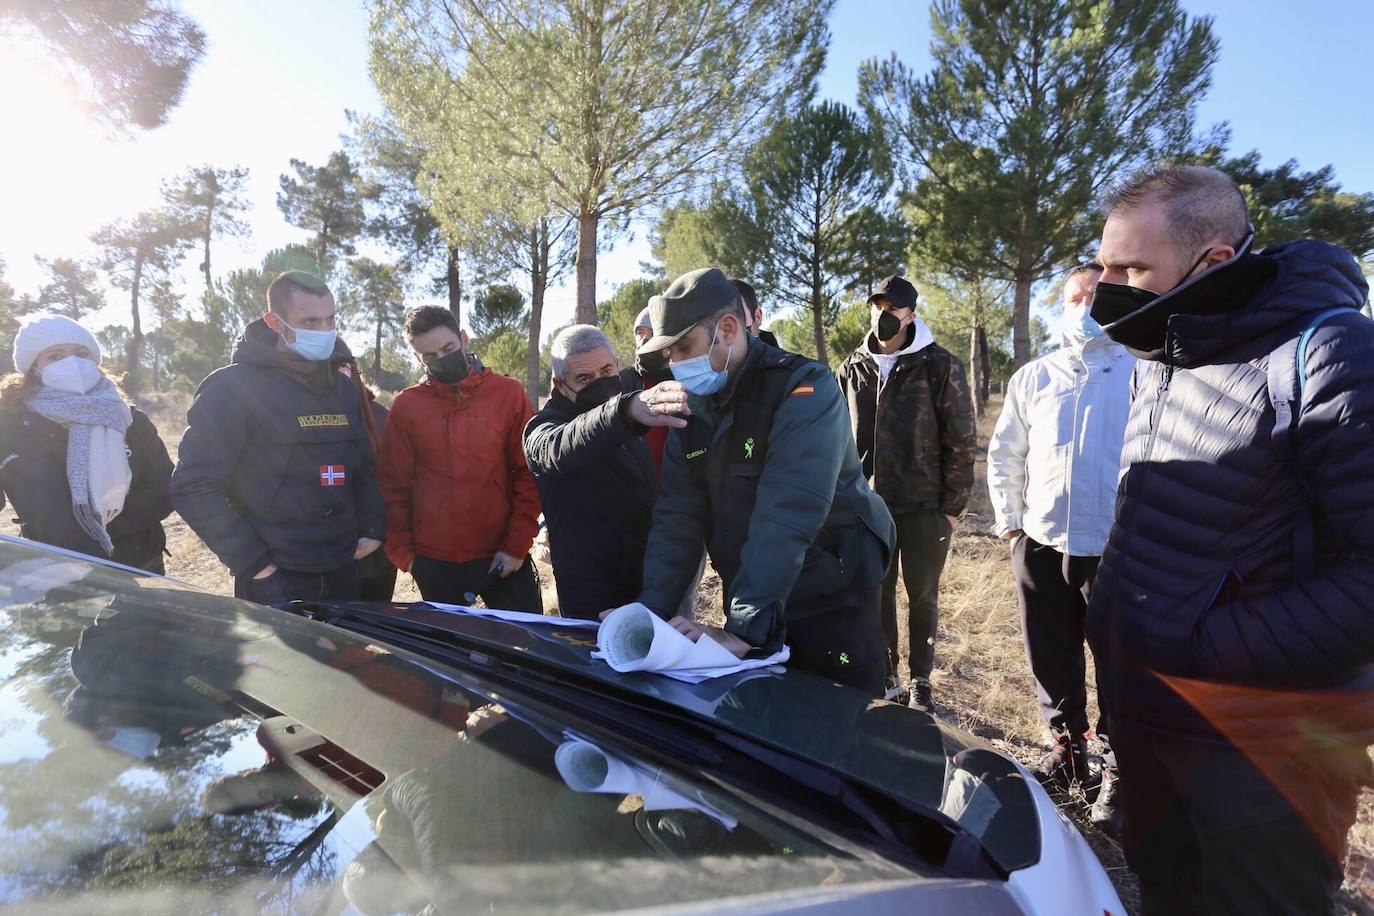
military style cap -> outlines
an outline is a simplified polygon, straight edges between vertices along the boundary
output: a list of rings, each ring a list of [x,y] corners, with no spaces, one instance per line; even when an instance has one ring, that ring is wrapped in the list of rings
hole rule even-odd
[[[918,298],[918,293],[912,284],[907,280],[899,275],[893,275],[880,280],[867,300],[870,305],[879,297],[888,298],[897,308],[909,308],[914,309]]]
[[[739,292],[726,275],[718,268],[702,268],[680,276],[662,294],[649,298],[649,315],[654,336],[637,350],[637,354],[649,354],[663,350],[680,339],[699,322],[724,309],[739,299]]]

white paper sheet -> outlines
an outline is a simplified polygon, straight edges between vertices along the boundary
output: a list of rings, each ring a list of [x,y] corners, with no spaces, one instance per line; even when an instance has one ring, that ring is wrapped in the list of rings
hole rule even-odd
[[[560,627],[597,628],[600,622],[591,620],[532,614],[532,613],[448,604],[429,601],[422,603],[441,611],[498,619],[517,623],[555,625]]]
[[[602,622],[598,635],[598,651],[592,655],[603,659],[617,672],[645,671],[658,673],[691,683],[785,662],[791,656],[787,646],[765,659],[739,659],[706,634],[694,643],[641,603],[633,603],[617,609]]]
[[[715,819],[729,830],[734,830],[737,820],[714,809],[701,800],[689,798],[667,787],[659,775],[610,755],[588,742],[569,736],[555,751],[555,766],[569,788],[583,793],[638,794],[643,797],[645,811],[668,810],[695,810]]]

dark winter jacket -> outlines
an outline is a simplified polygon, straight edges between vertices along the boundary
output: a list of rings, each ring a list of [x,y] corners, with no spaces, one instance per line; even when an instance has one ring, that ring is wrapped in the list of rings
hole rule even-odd
[[[1358,314],[1367,286],[1350,254],[1322,242],[1302,241],[1268,248],[1249,261],[1247,288],[1210,309],[1171,317],[1163,356],[1139,366],[1125,444],[1116,518],[1096,578],[1086,625],[1116,719],[1143,727],[1206,739],[1248,728],[1279,745],[1307,726],[1276,700],[1282,690],[1334,691],[1342,716],[1373,720],[1374,692],[1344,692],[1367,676],[1374,661],[1374,432],[1374,324]],[[1306,351],[1306,378],[1291,464],[1283,462],[1269,440],[1276,419],[1265,377],[1270,353],[1305,329],[1317,313],[1336,307],[1351,310],[1316,330]],[[1294,563],[1295,533],[1305,518],[1314,518],[1318,538],[1316,572],[1299,580]],[[1265,688],[1253,694],[1228,689],[1228,685]]]
[[[850,610],[861,600],[865,589],[882,579],[896,534],[891,515],[867,485],[848,427],[848,418],[835,379],[823,365],[750,339],[747,357],[725,392],[718,396],[689,398],[692,414],[687,428],[671,430],[667,441],[658,500],[645,559],[644,584],[639,601],[666,618],[680,606],[705,545],[725,590],[726,629],[759,649],[774,651],[785,641],[788,621],[824,612]]]
[[[384,511],[357,387],[327,361],[309,363],[276,344],[280,337],[260,319],[247,328],[230,365],[216,371],[203,381],[191,406],[172,482],[172,496],[178,512],[236,576],[255,575],[270,563],[295,572],[328,572],[350,562],[360,538],[384,539]],[[335,358],[348,355],[340,341]]]
[[[957,517],[966,507],[974,480],[976,428],[971,399],[962,362],[935,343],[899,356],[886,381],[882,381],[877,363],[866,342],[843,362],[837,376],[848,405],[854,436],[869,484],[883,499],[893,515],[932,508]]]
[[[103,548],[88,536],[75,519],[66,469],[68,430],[63,426],[28,410],[0,412],[0,507],[4,507],[6,495],[18,516],[24,537],[105,559]],[[161,523],[174,509],[168,487],[173,465],[152,421],[139,410],[132,409],[132,422],[125,436],[133,480],[122,510],[107,526],[114,549],[112,561],[159,573],[163,571],[163,552],[166,541]]]
[[[524,451],[544,512],[557,587],[559,608],[562,615],[594,619],[599,612],[634,601],[641,589],[644,553],[651,523],[658,478],[645,437],[647,430],[628,417],[629,401],[642,389],[638,375],[626,369],[620,378],[626,392],[580,415],[571,401],[557,391],[524,428]]]

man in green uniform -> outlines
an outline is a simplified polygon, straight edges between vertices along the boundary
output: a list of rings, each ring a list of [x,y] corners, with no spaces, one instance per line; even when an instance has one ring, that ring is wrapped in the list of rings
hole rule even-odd
[[[640,602],[665,618],[674,613],[691,582],[704,544],[724,586],[725,630],[702,627],[678,616],[670,622],[694,640],[706,632],[737,655],[769,654],[788,643],[792,665],[879,695],[889,667],[879,609],[880,588],[896,534],[890,513],[866,482],[839,387],[824,364],[767,345],[749,333],[740,294],[722,271],[710,267],[684,274],[650,304],[653,337],[640,347],[639,354],[666,353],[675,381],[656,386],[650,410],[689,416],[687,426],[670,431],[646,557]]]

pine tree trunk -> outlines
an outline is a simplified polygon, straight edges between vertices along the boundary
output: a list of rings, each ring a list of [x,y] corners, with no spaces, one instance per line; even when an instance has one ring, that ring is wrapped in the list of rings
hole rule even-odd
[[[980,396],[983,380],[981,376],[982,367],[979,355],[979,334],[980,328],[976,325],[970,329],[969,348],[969,364],[970,384],[975,423],[982,419],[985,404]]]
[[[986,327],[980,325],[977,331],[978,338],[977,343],[977,362],[980,382],[977,395],[980,399],[982,404],[986,405],[990,397],[991,390],[990,381],[990,354]]]
[[[381,371],[383,319],[383,315],[380,311],[376,317],[376,321],[374,341],[374,356],[372,372],[372,378],[374,385],[381,376]]]
[[[829,366],[824,327],[824,294],[820,269],[820,259],[818,254],[813,258],[812,269],[811,308],[813,320],[813,330],[818,362]]]
[[[817,359],[823,364],[828,365],[828,357],[823,319],[823,304],[818,294],[813,292],[812,310],[814,340],[817,353]]]
[[[461,268],[457,249],[450,246],[447,250],[446,276],[448,299],[448,307],[461,328],[461,307],[462,287]]]
[[[134,268],[131,290],[132,333],[128,347],[128,359],[129,365],[124,387],[131,393],[137,392],[141,386],[141,370],[140,366],[143,341],[139,304],[140,289],[145,255],[140,251],[135,256]]]
[[[1013,308],[1013,371],[1031,360],[1030,311],[1032,279],[1027,272],[1016,275]]]
[[[527,346],[526,387],[531,404],[538,410],[540,389],[540,339],[542,331],[542,317],[549,267],[550,246],[548,220],[542,219],[531,231],[531,308]]]
[[[201,265],[205,280],[206,290],[206,296],[210,295],[212,291],[211,254],[210,248],[213,230],[213,218],[214,206],[212,202],[207,209],[203,242],[204,259]]]
[[[578,218],[578,237],[576,267],[577,295],[575,318],[577,323],[598,325],[596,306],[596,251],[598,224],[599,217],[594,213],[583,212]]]

